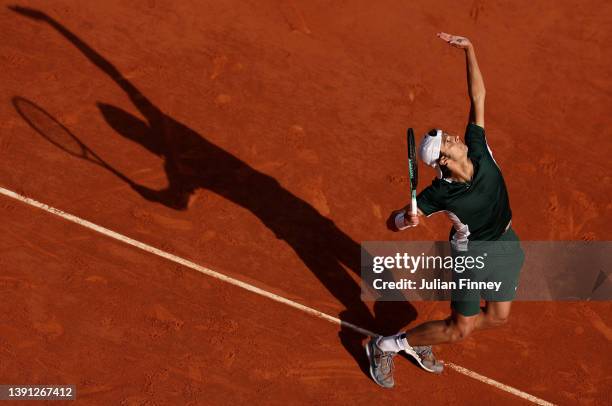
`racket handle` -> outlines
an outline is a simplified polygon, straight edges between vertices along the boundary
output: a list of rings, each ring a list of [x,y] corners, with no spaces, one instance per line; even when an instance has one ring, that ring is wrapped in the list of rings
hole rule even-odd
[[[417,208],[416,193],[414,192],[412,192],[411,207],[411,215],[417,215]]]

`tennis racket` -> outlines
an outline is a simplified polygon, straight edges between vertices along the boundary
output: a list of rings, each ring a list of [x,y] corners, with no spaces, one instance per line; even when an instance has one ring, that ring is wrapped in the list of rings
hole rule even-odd
[[[108,164],[74,135],[72,132],[46,111],[34,103],[22,97],[14,97],[12,101],[15,108],[18,113],[28,125],[46,140],[63,151],[75,157],[85,160],[102,167],[108,170],[124,181],[131,185],[134,182]]]
[[[417,215],[417,211],[416,192],[418,181],[418,168],[416,156],[416,149],[414,133],[412,128],[408,128],[407,135],[408,161],[408,169],[410,182],[411,194],[411,215]]]

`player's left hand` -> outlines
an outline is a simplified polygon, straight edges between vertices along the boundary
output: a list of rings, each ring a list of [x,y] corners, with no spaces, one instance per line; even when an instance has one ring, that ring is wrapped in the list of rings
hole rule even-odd
[[[448,43],[450,45],[462,49],[466,49],[472,46],[471,42],[468,38],[456,35],[452,35],[444,32],[439,32],[441,33],[437,33],[437,36]]]

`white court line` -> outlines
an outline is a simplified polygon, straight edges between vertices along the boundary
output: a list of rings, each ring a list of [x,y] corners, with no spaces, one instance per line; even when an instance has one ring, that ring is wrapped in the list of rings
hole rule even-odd
[[[4,195],[53,214],[114,239],[195,270],[201,273],[228,283],[267,298],[294,308],[337,325],[344,326],[364,335],[375,336],[375,333],[322,312],[249,284],[204,267],[185,259],[133,239],[70,214],[4,188],[0,187],[0,194]],[[546,406],[554,406],[554,404],[512,387],[504,384],[452,363],[446,362],[447,366],[456,371],[469,377],[502,390],[539,405]]]

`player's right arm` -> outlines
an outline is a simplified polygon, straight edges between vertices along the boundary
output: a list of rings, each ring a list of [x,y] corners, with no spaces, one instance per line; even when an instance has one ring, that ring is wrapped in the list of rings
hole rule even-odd
[[[394,213],[403,212],[404,214],[404,225],[410,227],[414,227],[418,225],[419,223],[419,216],[424,216],[424,214],[417,206],[417,215],[412,215],[411,208],[411,203],[408,203],[406,206],[399,211],[397,211]]]
[[[403,214],[404,222],[404,226],[413,227],[419,225],[419,216],[425,216],[427,217],[437,212],[445,210],[445,201],[447,200],[445,195],[444,188],[441,188],[441,184],[439,179],[435,179],[432,183],[420,192],[417,197],[417,215],[411,215],[411,202],[402,208],[393,212],[388,220],[388,227],[393,230],[398,231],[394,228],[403,228],[395,224],[396,217],[399,213]]]
[[[471,102],[469,118],[469,122],[484,128],[484,120],[485,98],[486,92],[483,78],[476,57],[473,45],[469,39],[464,37],[443,33],[438,33],[438,37],[446,41],[450,45],[464,50],[466,57],[467,76],[469,97]]]

